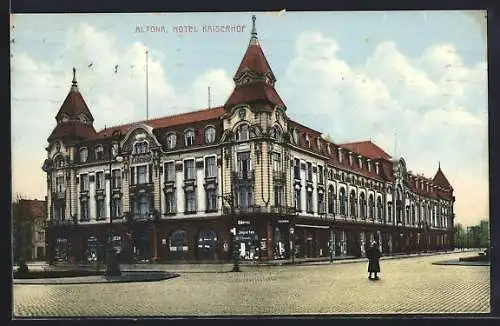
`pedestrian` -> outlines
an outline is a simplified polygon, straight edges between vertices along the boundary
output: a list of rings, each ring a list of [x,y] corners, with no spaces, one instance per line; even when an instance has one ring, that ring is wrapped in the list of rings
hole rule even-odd
[[[378,248],[378,244],[374,241],[368,249],[367,252],[367,257],[369,261],[368,267],[369,279],[372,279],[372,274],[374,274],[374,278],[373,279],[377,280],[379,279],[376,273],[380,273],[380,266],[379,261],[381,254]]]

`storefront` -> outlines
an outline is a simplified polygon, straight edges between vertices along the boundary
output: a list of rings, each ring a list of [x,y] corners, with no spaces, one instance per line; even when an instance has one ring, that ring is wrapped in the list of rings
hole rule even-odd
[[[273,259],[287,259],[290,257],[289,252],[290,247],[289,243],[290,239],[289,237],[290,231],[289,219],[277,219],[274,227],[273,238]]]
[[[266,247],[267,239],[265,238],[260,239],[255,226],[254,220],[246,220],[241,219],[237,220],[236,235],[236,244],[239,249],[240,258],[244,260],[255,260],[259,259],[261,255],[261,251],[265,251]]]
[[[101,244],[98,239],[98,238],[94,236],[91,236],[87,238],[87,239],[85,255],[85,261],[91,263],[95,263],[102,259],[101,254]]]
[[[188,236],[186,231],[181,229],[176,229],[178,230],[173,231],[170,236],[168,240],[168,259],[172,261],[177,261],[186,260],[188,255],[189,249],[189,243]]]
[[[218,237],[216,231],[211,229],[201,229],[198,234],[196,250],[196,258],[199,260],[218,260]]]
[[[54,248],[54,259],[57,263],[58,262],[68,261],[69,252],[70,250],[70,246],[69,242],[67,238],[56,238],[56,240]]]

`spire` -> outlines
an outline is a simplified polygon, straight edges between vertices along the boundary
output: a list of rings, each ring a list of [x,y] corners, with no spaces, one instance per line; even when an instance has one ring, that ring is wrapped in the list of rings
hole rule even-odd
[[[440,167],[440,161],[438,164],[438,169],[433,179],[433,182],[436,184],[445,188],[452,189],[453,191],[453,188],[444,174]]]
[[[77,68],[73,67],[73,75],[71,91],[79,92],[78,91],[78,87],[76,77],[76,69]]]
[[[440,170],[440,161],[438,161],[438,170]]]
[[[254,14],[252,17],[252,26],[251,35],[250,44],[258,44],[258,41],[256,27],[256,17]]]

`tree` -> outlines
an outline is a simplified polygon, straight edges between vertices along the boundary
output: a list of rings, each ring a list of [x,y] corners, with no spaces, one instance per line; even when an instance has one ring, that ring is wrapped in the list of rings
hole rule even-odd
[[[32,232],[33,224],[32,217],[30,214],[29,208],[26,204],[22,195],[17,194],[15,202],[12,205],[12,220],[13,228],[12,232],[13,238],[13,257],[15,262],[22,261],[28,261],[32,259]]]
[[[461,248],[466,247],[467,242],[466,241],[466,232],[463,227],[460,223],[458,223],[454,225],[454,243],[456,247]]]

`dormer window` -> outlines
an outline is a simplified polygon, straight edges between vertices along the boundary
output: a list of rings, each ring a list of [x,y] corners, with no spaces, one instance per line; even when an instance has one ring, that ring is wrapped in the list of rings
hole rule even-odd
[[[149,150],[149,145],[147,141],[139,141],[141,142],[136,142],[134,145],[134,154],[144,154],[148,152]]]
[[[174,149],[176,147],[177,143],[177,141],[176,134],[172,133],[171,133],[167,135],[167,149]]]
[[[363,169],[363,164],[362,157],[360,156],[358,156],[358,160],[359,168],[362,169]]]
[[[62,158],[61,156],[57,158],[56,162],[56,166],[57,168],[61,168],[64,167],[64,161],[63,156]]]
[[[293,129],[292,134],[293,140],[295,144],[298,144],[299,138],[298,132],[297,129]]]
[[[247,124],[244,124],[239,126],[236,133],[236,137],[237,141],[247,141],[249,138],[249,129]]]
[[[353,153],[349,152],[349,163],[351,166],[353,162],[352,161],[352,154]]]
[[[338,148],[338,159],[339,163],[342,163],[342,149],[340,148]]]
[[[213,127],[207,127],[205,130],[205,144],[211,144],[215,142],[216,134],[216,129]]]
[[[328,155],[331,155],[331,145],[329,144],[325,145],[327,146],[327,151]]]
[[[319,137],[317,139],[317,148],[319,152],[321,151],[322,147],[321,141]]]
[[[87,124],[88,122],[88,120],[85,115],[81,115],[79,118],[82,123]]]
[[[82,148],[79,153],[80,155],[80,162],[84,163],[87,162],[88,158],[88,152],[87,148]]]
[[[240,108],[238,111],[238,116],[240,120],[243,120],[245,118],[246,114],[246,109],[244,108]]]
[[[194,145],[194,141],[195,137],[194,130],[190,129],[185,132],[185,145],[186,147]]]
[[[69,121],[69,116],[65,114],[63,114],[62,117],[62,122],[66,122]]]
[[[311,144],[310,143],[309,135],[306,134],[305,137],[305,143],[306,147],[310,148]]]
[[[98,160],[102,160],[104,157],[104,150],[102,145],[97,145],[95,149],[95,159]]]

